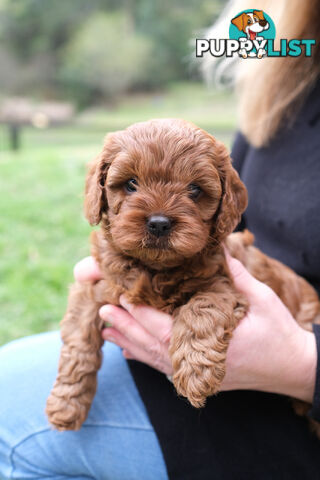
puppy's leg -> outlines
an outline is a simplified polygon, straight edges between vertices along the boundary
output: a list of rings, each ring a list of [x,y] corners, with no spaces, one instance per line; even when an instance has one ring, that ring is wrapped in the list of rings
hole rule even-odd
[[[101,297],[101,292],[106,292],[106,281],[101,281],[94,285],[75,283],[71,288],[67,311],[61,323],[61,335],[63,342],[60,357],[58,375],[50,395],[47,401],[46,412],[51,424],[59,430],[78,430],[86,418],[96,391],[96,376],[102,360],[101,348],[103,343],[101,335],[102,322],[98,314],[100,306],[105,302]]]
[[[233,290],[230,284],[228,289],[226,283],[220,283],[215,292],[204,293],[195,295],[188,303],[180,308],[174,316],[174,321],[170,349],[173,367],[173,382],[179,395],[186,396],[194,407],[203,407],[207,397],[218,392],[225,373],[225,363],[227,350],[233,331],[240,319],[244,317],[247,310],[247,302],[243,296]]]

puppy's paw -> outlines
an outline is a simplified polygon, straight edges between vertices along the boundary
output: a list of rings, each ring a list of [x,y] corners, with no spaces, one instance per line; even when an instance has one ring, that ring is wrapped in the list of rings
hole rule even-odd
[[[193,406],[197,408],[201,408],[205,405],[207,397],[214,395],[220,390],[220,386],[225,374],[225,369],[224,356],[212,350],[208,347],[208,351],[191,349],[189,344],[187,351],[178,350],[172,353],[172,360],[174,372],[172,379],[178,394],[186,397]]]

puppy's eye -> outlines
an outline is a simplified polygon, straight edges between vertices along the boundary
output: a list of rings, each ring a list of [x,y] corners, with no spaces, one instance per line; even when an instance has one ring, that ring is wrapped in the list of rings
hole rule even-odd
[[[188,187],[189,197],[195,200],[196,199],[199,197],[202,192],[202,189],[196,184],[190,184]]]
[[[137,180],[134,178],[130,178],[125,184],[125,190],[129,193],[135,192],[136,191],[136,187],[138,184]]]
[[[248,19],[247,23],[250,24],[252,23],[251,19]]]

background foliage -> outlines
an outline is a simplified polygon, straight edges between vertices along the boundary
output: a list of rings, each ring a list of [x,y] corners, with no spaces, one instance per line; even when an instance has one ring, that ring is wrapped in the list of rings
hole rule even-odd
[[[192,51],[190,40],[201,30],[211,24],[221,8],[222,0],[206,0],[199,2],[195,0],[69,0],[64,2],[60,0],[0,0],[0,62],[2,66],[2,73],[0,77],[0,88],[2,92],[19,93],[31,93],[37,96],[51,96],[72,99],[83,105],[130,90],[142,90],[164,87],[168,82],[187,79],[190,75],[190,58]]]

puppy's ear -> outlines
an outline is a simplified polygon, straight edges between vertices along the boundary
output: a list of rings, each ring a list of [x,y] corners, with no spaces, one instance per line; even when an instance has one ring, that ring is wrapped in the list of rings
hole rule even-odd
[[[254,10],[253,13],[255,15],[260,19],[258,20],[265,20],[263,11],[261,10]]]
[[[108,170],[111,163],[111,153],[109,148],[111,140],[111,136],[107,135],[104,147],[102,151],[88,166],[88,171],[86,179],[85,194],[85,202],[84,206],[85,216],[91,225],[96,225],[100,223],[103,211],[107,211],[108,206],[105,191],[105,183]]]
[[[247,191],[238,174],[232,166],[230,157],[226,148],[223,144],[218,144],[218,153],[220,156],[220,177],[222,188],[222,195],[218,212],[214,219],[214,238],[221,241],[232,232],[239,222],[242,214],[246,208],[248,203]]]
[[[242,31],[244,26],[244,18],[245,14],[243,13],[239,15],[231,20],[231,23],[237,27],[239,31]]]

